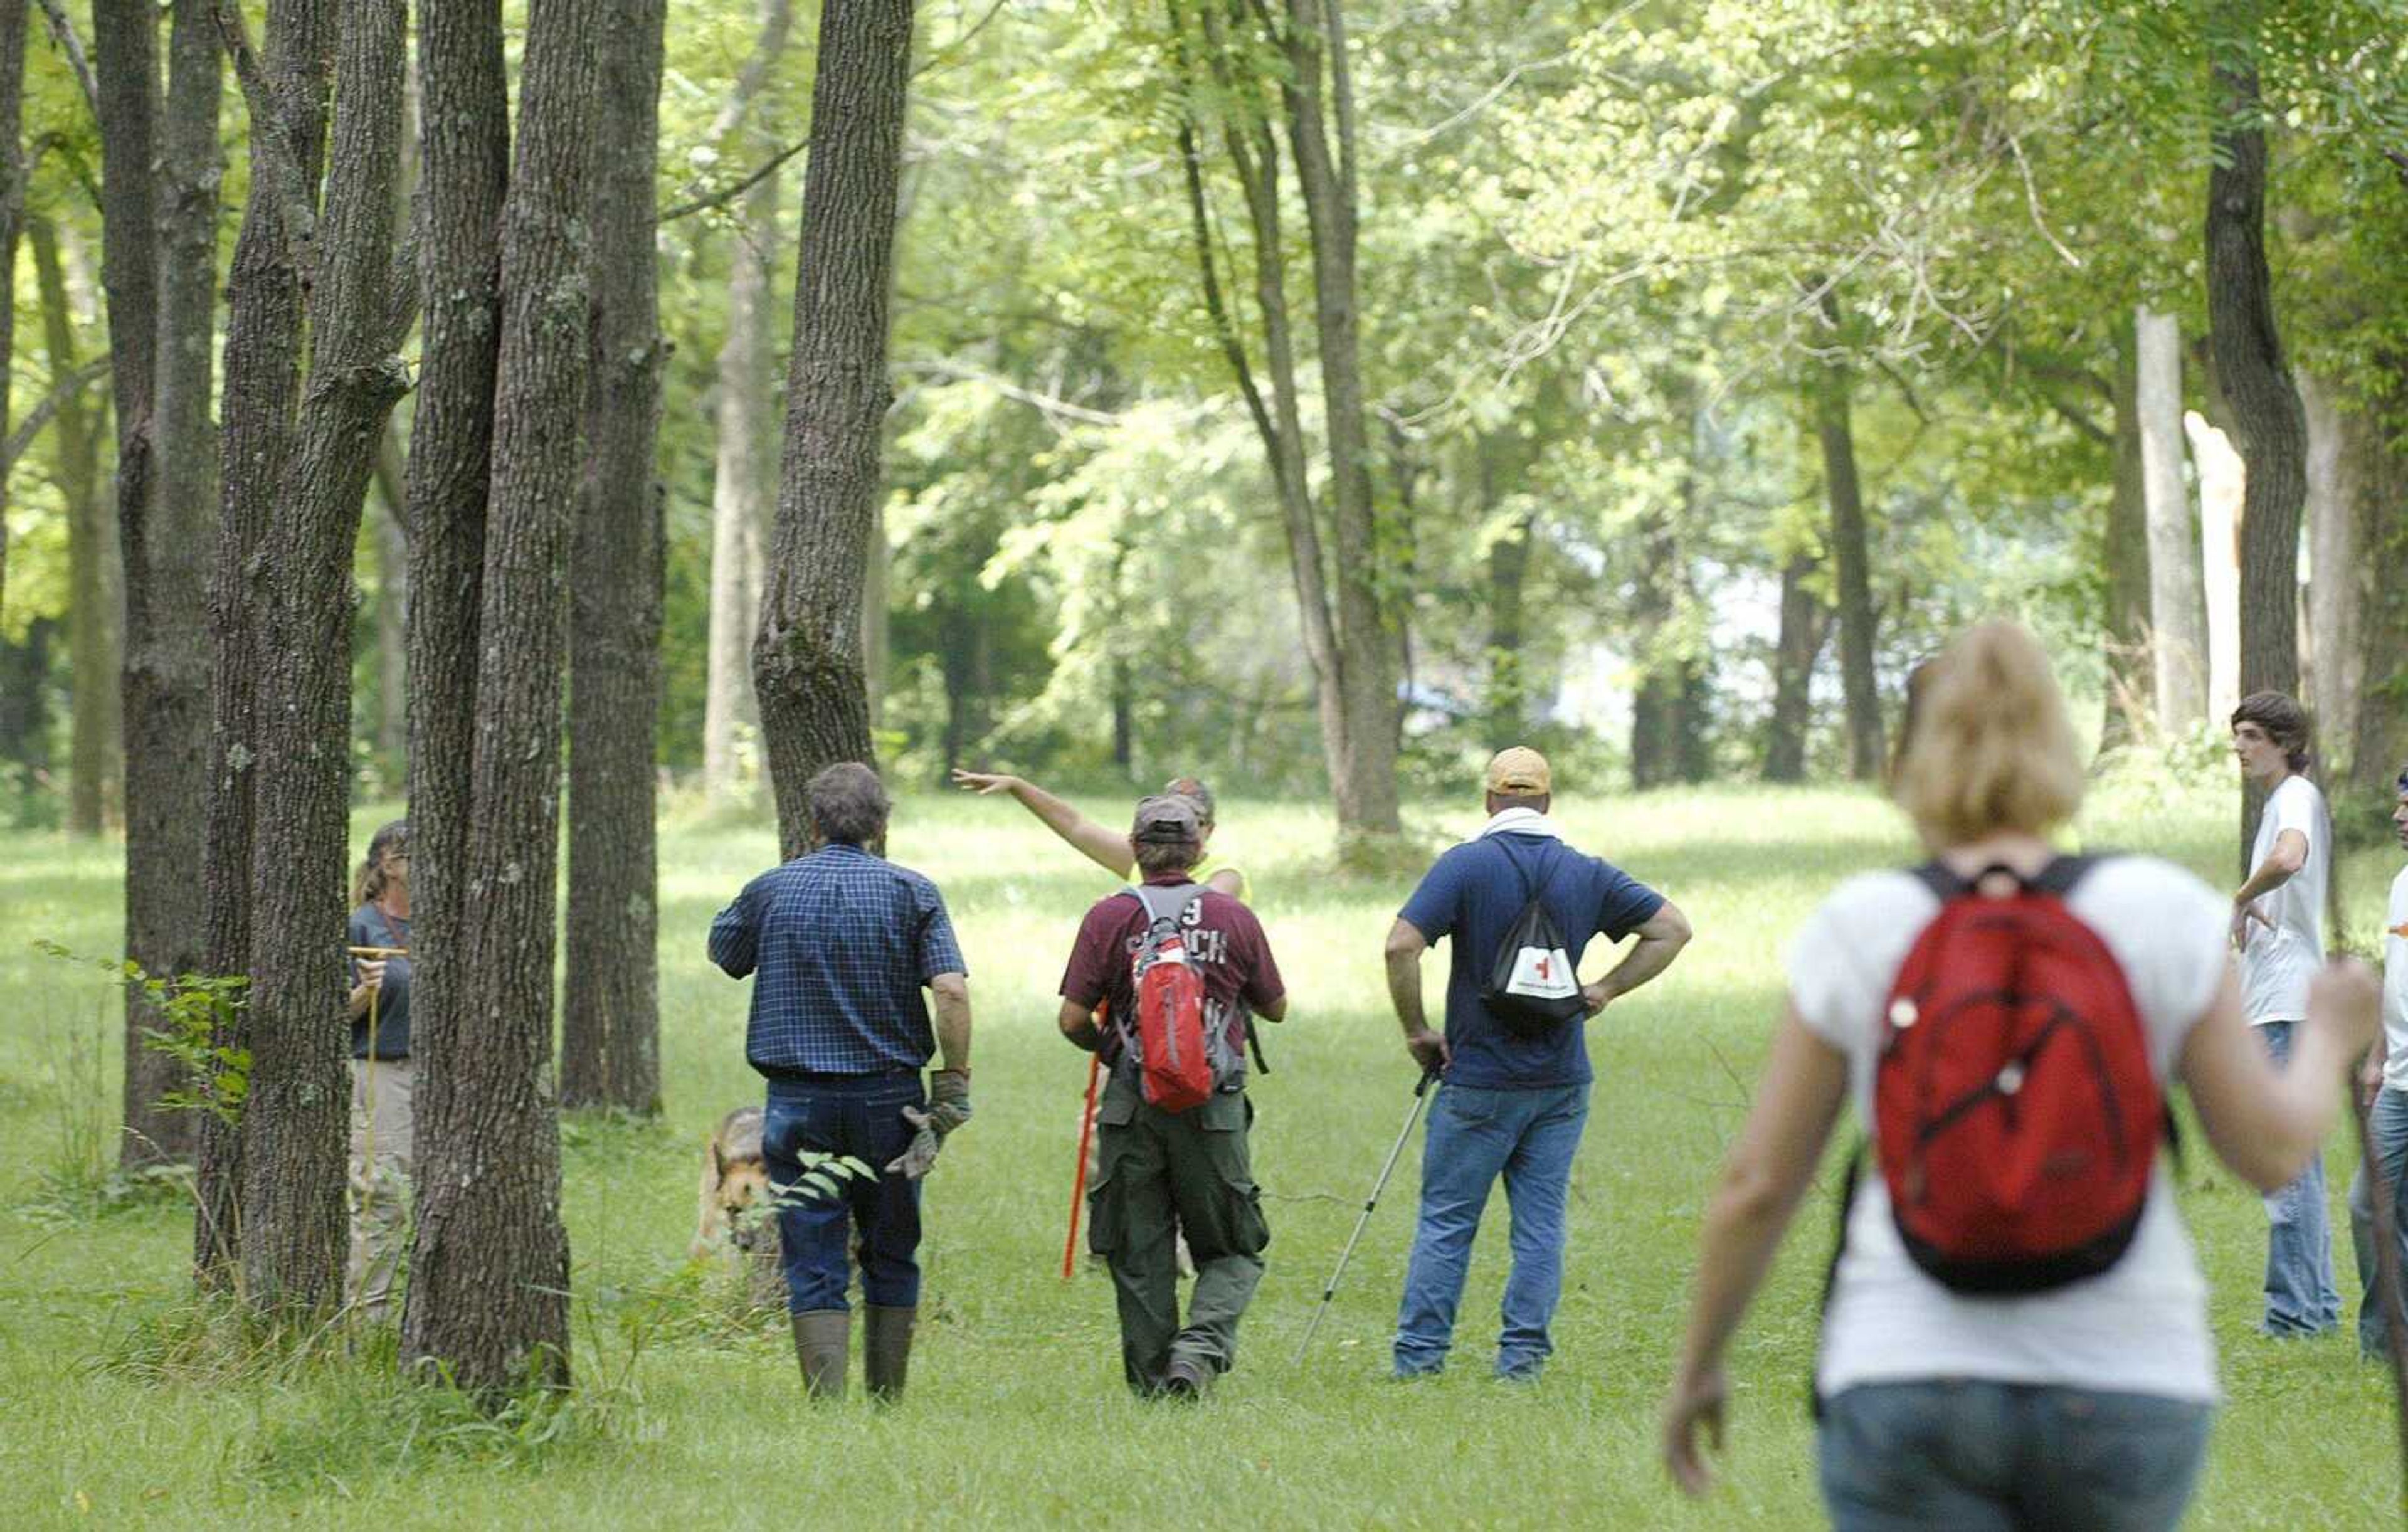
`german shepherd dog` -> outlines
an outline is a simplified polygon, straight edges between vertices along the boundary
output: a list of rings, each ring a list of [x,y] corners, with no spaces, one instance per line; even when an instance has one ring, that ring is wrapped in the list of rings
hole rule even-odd
[[[756,1308],[783,1304],[783,1279],[778,1226],[771,1210],[772,1190],[763,1148],[764,1111],[756,1106],[739,1108],[726,1114],[708,1138],[698,1190],[698,1228],[689,1253],[696,1261],[733,1253],[732,1263],[742,1266],[748,1297]]]

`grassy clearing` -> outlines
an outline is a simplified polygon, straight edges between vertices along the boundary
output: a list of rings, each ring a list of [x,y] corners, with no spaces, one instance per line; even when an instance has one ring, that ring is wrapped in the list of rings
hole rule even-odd
[[[114,852],[31,836],[0,845],[0,1522],[22,1526],[588,1526],[858,1525],[1125,1526],[1212,1507],[1273,1526],[1793,1527],[1817,1519],[1803,1396],[1829,1209],[1811,1208],[1736,1352],[1735,1443],[1723,1490],[1702,1508],[1679,1501],[1654,1464],[1654,1415],[1683,1309],[1700,1200],[1762,1058],[1787,936],[1839,877],[1910,854],[1894,815],[1856,792],[1718,790],[1570,806],[1575,838],[1673,894],[1700,934],[1673,973],[1593,1027],[1599,1080],[1574,1182],[1571,1261],[1554,1367],[1537,1390],[1502,1389],[1486,1379],[1505,1262],[1501,1205],[1483,1234],[1452,1374],[1401,1389],[1383,1377],[1414,1196],[1415,1158],[1402,1164],[1307,1365],[1289,1358],[1409,1098],[1411,1074],[1388,1015],[1376,954],[1403,888],[1330,871],[1325,814],[1235,801],[1224,847],[1249,870],[1296,1003],[1257,1090],[1256,1159],[1275,1233],[1239,1369],[1199,1416],[1137,1407],[1121,1390],[1109,1290],[1099,1273],[1056,1278],[1083,1060],[1051,1034],[1054,987],[1080,909],[1110,886],[1008,805],[947,795],[902,803],[894,854],[940,879],[961,926],[979,1015],[977,1113],[931,1180],[924,1338],[903,1408],[807,1412],[785,1336],[730,1317],[728,1286],[685,1264],[700,1143],[716,1116],[759,1094],[740,1053],[745,989],[707,967],[701,943],[711,912],[773,854],[764,825],[682,817],[664,827],[662,881],[666,1117],[659,1124],[574,1119],[565,1128],[582,1393],[571,1406],[486,1420],[390,1378],[387,1338],[287,1358],[230,1383],[197,1382],[182,1272],[191,1221],[171,1189],[109,1183],[114,1012],[97,978],[32,952],[35,938],[105,952],[118,938]],[[2398,1483],[2386,1381],[2344,1341],[2281,1346],[2254,1337],[2263,1214],[2201,1152],[2186,1171],[2186,1211],[2210,1273],[2228,1393],[2196,1526],[2299,1528],[2389,1515]],[[2152,787],[2109,792],[2083,827],[2091,843],[2152,847],[2221,878],[2232,859],[2229,794]],[[2349,909],[2366,923],[2397,856],[2364,852],[2347,867]],[[1418,811],[1432,839],[1473,827],[1470,804]],[[2355,1142],[2342,1135],[2330,1147],[2336,1229]]]

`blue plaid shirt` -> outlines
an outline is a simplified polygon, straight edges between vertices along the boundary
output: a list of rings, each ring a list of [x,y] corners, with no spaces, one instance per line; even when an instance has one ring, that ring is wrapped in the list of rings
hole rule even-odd
[[[967,972],[940,894],[928,878],[851,845],[833,844],[776,867],[755,878],[712,923],[709,950],[711,960],[733,978],[754,977],[747,1037],[748,1060],[762,1075],[866,1074],[923,1067],[935,1052],[935,1041],[921,989],[938,974]]]

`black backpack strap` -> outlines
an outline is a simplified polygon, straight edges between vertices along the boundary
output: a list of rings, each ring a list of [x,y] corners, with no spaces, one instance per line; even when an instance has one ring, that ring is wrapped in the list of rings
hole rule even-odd
[[[1973,885],[1936,859],[1909,870],[1912,876],[1926,886],[1943,904],[1971,893]]]
[[[2056,857],[2025,884],[2030,891],[2052,895],[2061,899],[2068,896],[2080,882],[2103,858],[2094,854],[2069,854]]]
[[[2057,856],[2028,879],[2017,877],[2018,883],[2028,892],[2047,894],[2061,899],[2069,895],[2084,878],[2106,857],[2097,854],[2070,854]],[[2000,863],[1985,868],[1970,880],[1960,876],[1936,859],[1912,869],[1912,874],[1944,904],[1972,892],[1976,884],[1995,871],[2015,876],[2013,868]]]
[[[1828,1316],[1847,1242],[1848,1223],[1866,1150],[1865,1144],[1861,1139],[1849,1157],[1838,1203],[1836,1232],[1832,1251],[1828,1264],[1817,1310],[1818,1330]],[[1818,1424],[1825,1415],[1825,1403],[1810,1367],[1808,1393],[1812,1416]],[[1819,1363],[1820,1341],[1818,1337],[1816,1358]]]

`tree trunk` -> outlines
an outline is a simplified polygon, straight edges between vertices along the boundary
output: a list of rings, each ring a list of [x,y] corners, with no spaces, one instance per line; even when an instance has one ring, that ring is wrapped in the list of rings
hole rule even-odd
[[[1355,289],[1357,208],[1351,89],[1338,0],[1288,0],[1286,37],[1289,71],[1282,79],[1298,184],[1309,224],[1314,275],[1315,318],[1330,466],[1340,699],[1346,723],[1335,790],[1340,836],[1394,835],[1399,828],[1396,767],[1400,714],[1396,680],[1398,653],[1381,594],[1384,555],[1372,493],[1358,334]],[[1325,116],[1334,122],[1339,150],[1333,160]],[[1323,98],[1325,65],[1329,72],[1327,107]]]
[[[73,835],[94,836],[122,814],[122,753],[119,677],[122,585],[118,539],[98,490],[95,423],[77,392],[64,395],[51,430],[55,477],[69,517],[70,644],[74,666],[71,721],[71,790],[68,826]],[[55,225],[37,216],[28,226],[42,310],[47,372],[54,388],[81,365],[75,336],[75,317]]]
[[[1850,776],[1859,781],[1878,780],[1884,769],[1884,732],[1874,670],[1874,611],[1870,591],[1868,538],[1852,435],[1850,371],[1835,363],[1820,368],[1813,382],[1813,403],[1830,510],[1830,546],[1837,575],[1843,695],[1849,743]]]
[[[103,285],[107,295],[117,435],[116,508],[125,588],[122,684],[126,839],[124,944],[127,956],[151,973],[171,975],[199,968],[202,957],[198,866],[206,789],[205,763],[193,758],[193,746],[206,739],[206,656],[180,638],[175,608],[189,605],[197,580],[179,580],[190,558],[157,523],[152,483],[160,307],[154,136],[158,107],[156,8],[143,0],[93,0],[93,23],[103,181]],[[122,1158],[129,1167],[183,1157],[189,1151],[189,1122],[157,1102],[179,1082],[171,1062],[143,1045],[159,1018],[130,986],[125,1016]]]
[[[1806,581],[1818,561],[1802,551],[1785,560],[1782,571],[1778,633],[1773,655],[1774,687],[1763,773],[1767,781],[1795,783],[1804,780],[1808,724],[1811,717],[1811,678],[1820,652],[1826,624]]]
[[[251,972],[254,831],[261,740],[258,697],[265,656],[262,631],[272,598],[267,540],[293,452],[304,318],[300,276],[275,176],[267,171],[268,139],[254,145],[256,163],[228,282],[220,519],[209,605],[214,686],[208,767],[210,786],[203,863],[207,965],[215,973]],[[316,187],[323,153],[334,17],[331,0],[277,0],[266,15],[262,65],[279,122],[251,124],[254,135],[276,135],[276,152],[291,157],[307,187]],[[238,1256],[242,1185],[241,1134],[232,1125],[207,1117],[199,1126],[195,1268],[205,1284],[225,1280]],[[249,1047],[243,1014],[220,1046]]]
[[[351,719],[351,562],[369,481],[391,409],[408,384],[396,350],[407,323],[394,302],[394,188],[402,131],[406,12],[402,0],[343,0],[333,122],[316,280],[308,300],[310,362],[283,482],[268,524],[268,619],[261,636],[251,973],[247,1018],[252,1062],[243,1128],[242,1253],[249,1301],[265,1310],[322,1312],[338,1300],[345,1257],[344,1175],[348,1124],[346,968],[336,933],[344,929]]]
[[[2239,451],[2246,468],[2242,514],[2239,689],[2244,695],[2263,689],[2297,695],[2300,677],[2297,598],[2298,542],[2305,486],[2306,437],[2303,411],[2285,357],[2274,311],[2263,238],[2268,162],[2258,80],[2254,63],[2227,59],[2215,66],[2216,114],[2205,225],[2208,312],[2217,380],[2232,409]],[[2243,792],[2239,854],[2246,861],[2262,805],[2262,794]]]
[[[2352,785],[2376,797],[2392,793],[2399,775],[2408,768],[2408,584],[2392,575],[2408,564],[2408,459],[2401,451],[2408,443],[2408,416],[2395,397],[2386,408],[2372,414],[2360,442],[2365,453],[2359,468],[2359,567],[2364,584],[2360,625],[2364,684],[2353,752]]]
[[[2143,461],[2143,482],[2148,547],[2149,597],[2157,724],[2162,736],[2180,737],[2198,727],[2206,715],[2208,642],[2199,536],[2183,477],[2184,446],[2181,394],[2181,357],[2177,319],[2143,308],[2135,311],[2136,409]]]
[[[2306,500],[2311,565],[2308,597],[2309,641],[2306,700],[2318,733],[2322,780],[2335,786],[2351,777],[2367,656],[2359,638],[2362,613],[2361,500],[2367,490],[2362,481],[2372,422],[2363,410],[2344,406],[2330,380],[2303,372],[2298,378],[2307,432]]]
[[[568,897],[561,1091],[566,1107],[600,1106],[650,1116],[660,1110],[654,757],[661,689],[660,647],[663,594],[662,495],[655,458],[665,348],[659,323],[653,188],[666,0],[630,0],[615,10],[596,75],[609,110],[596,113],[590,187],[592,336],[582,499],[571,554]]]
[[[2137,340],[2129,326],[2118,330],[2115,378],[2113,392],[2113,481],[2104,539],[2107,579],[2104,649],[2106,684],[2101,750],[2130,741],[2137,724],[2152,711],[2157,688],[2150,660],[2149,627],[2151,590],[2143,437],[2140,423]]]
[[[913,25],[912,0],[824,0],[819,38],[776,527],[753,652],[753,673],[784,855],[800,854],[810,839],[803,787],[826,764],[871,760],[861,640],[862,579],[880,473],[884,416],[892,398],[886,358],[901,149]]]
[[[1640,561],[1631,609],[1632,661],[1639,679],[1633,694],[1629,747],[1632,788],[1643,790],[1670,782],[1676,774],[1682,677],[1677,665],[1668,663],[1663,654],[1672,607],[1670,585],[1676,555],[1670,515],[1659,508],[1647,514],[1632,540],[1640,546]]]
[[[717,359],[717,454],[713,484],[710,622],[707,643],[703,777],[706,799],[722,804],[734,796],[739,774],[736,737],[739,727],[758,724],[748,664],[760,603],[764,537],[774,494],[769,404],[774,395],[768,325],[772,266],[779,248],[778,214],[782,176],[775,170],[743,193],[729,250],[727,331]],[[754,105],[787,45],[792,21],[792,0],[763,0],[759,38],[709,137],[715,142],[734,138],[749,153],[769,151],[767,138],[752,121]]]
[[[489,1111],[483,1028],[466,1002],[476,992],[460,977],[468,896],[466,868],[479,701],[477,670],[500,316],[499,225],[509,165],[509,130],[500,0],[421,0],[417,27],[423,132],[422,371],[411,420],[406,494],[412,511],[408,684],[413,968],[411,1011],[417,1184],[449,1191],[419,1199],[404,1317],[403,1355],[440,1357],[461,1318],[429,1313],[420,1274],[441,1265],[431,1253],[445,1200],[480,1172],[482,1148],[460,1138]]]
[[[604,21],[599,0],[538,0],[527,25],[519,122],[501,225],[502,335],[494,394],[490,523],[485,549],[469,824],[462,890],[478,918],[462,923],[454,981],[463,1013],[426,1072],[448,1076],[437,1117],[418,1116],[421,1175],[404,1357],[438,1362],[460,1386],[479,1393],[567,1381],[568,1243],[560,1215],[560,1149],[552,1069],[566,561],[578,478],[589,353],[586,167],[597,104],[596,36]]]
[[[13,294],[16,260],[25,205],[27,165],[22,131],[25,52],[28,11],[23,0],[0,0],[0,271],[10,275],[9,289]],[[0,379],[14,377],[15,305],[13,301],[0,305]],[[0,612],[6,609],[7,558],[6,529],[7,483],[5,474],[0,474]],[[0,437],[6,437],[10,419],[5,386],[0,388]]]
[[[374,738],[379,753],[406,771],[408,742],[407,691],[407,644],[409,559],[400,473],[388,474],[381,465],[375,473],[376,496],[385,510],[374,523],[380,586],[375,611],[378,703]]]
[[[1531,545],[1536,536],[1535,516],[1525,516],[1514,527],[1491,542],[1488,551],[1488,654],[1489,669],[1487,705],[1489,743],[1499,750],[1521,739],[1528,723],[1528,680],[1526,666],[1525,594]],[[1481,468],[1483,510],[1494,504],[1484,451]]]

